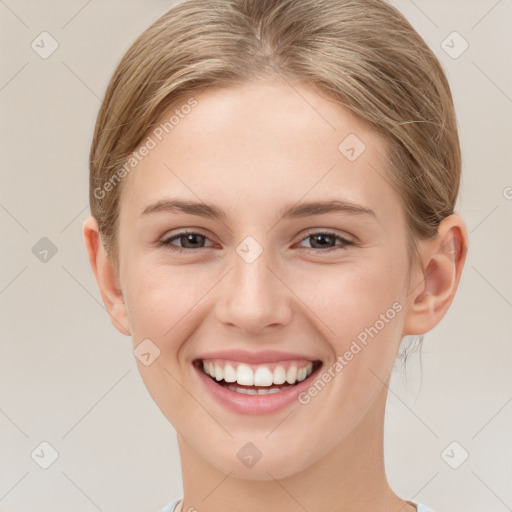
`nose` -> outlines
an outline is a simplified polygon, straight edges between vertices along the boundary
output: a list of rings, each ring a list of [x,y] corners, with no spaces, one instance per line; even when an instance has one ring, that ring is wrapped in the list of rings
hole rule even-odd
[[[232,269],[222,282],[217,296],[216,309],[217,320],[226,326],[238,328],[243,334],[260,334],[270,329],[275,329],[286,325],[292,316],[291,293],[285,284],[275,261],[271,256],[269,251],[264,250],[255,260],[246,259],[235,251],[232,260]]]

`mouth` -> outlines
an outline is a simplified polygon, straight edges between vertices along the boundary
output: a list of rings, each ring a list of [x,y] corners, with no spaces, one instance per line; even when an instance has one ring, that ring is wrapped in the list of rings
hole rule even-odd
[[[309,361],[305,360],[290,360],[261,364],[251,364],[229,360],[215,359],[195,359],[193,365],[214,383],[225,389],[238,394],[258,396],[276,394],[295,387],[307,380],[317,373],[322,364],[320,360]]]

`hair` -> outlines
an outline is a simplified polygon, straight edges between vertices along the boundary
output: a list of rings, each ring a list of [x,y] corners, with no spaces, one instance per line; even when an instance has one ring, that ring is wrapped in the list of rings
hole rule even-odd
[[[282,77],[290,82],[309,84],[346,107],[384,137],[387,149],[387,176],[401,197],[407,221],[409,260],[417,260],[417,242],[427,237],[435,237],[440,220],[453,213],[458,194],[461,170],[461,156],[455,112],[449,85],[441,64],[422,38],[398,10],[383,0],[184,0],[171,8],[138,37],[120,61],[109,83],[97,119],[90,154],[90,187],[89,194],[91,214],[97,219],[102,242],[114,266],[118,265],[117,237],[119,204],[123,183],[116,184],[113,179],[119,180],[119,171],[171,106],[209,87],[227,87],[247,84],[261,79]]]

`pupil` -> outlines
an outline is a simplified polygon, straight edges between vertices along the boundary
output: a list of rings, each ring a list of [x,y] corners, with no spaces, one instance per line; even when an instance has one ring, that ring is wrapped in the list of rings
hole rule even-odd
[[[191,234],[187,234],[189,235],[185,235],[184,237],[186,241],[186,244],[190,242],[193,246],[194,244],[194,239],[198,237],[199,237],[199,235]],[[194,248],[196,247],[191,247]]]
[[[331,235],[323,234],[316,234],[318,235],[313,235],[313,238],[316,239],[323,239],[325,242],[325,239],[329,240],[330,238],[332,242],[332,237]],[[327,245],[324,243],[320,243],[320,247],[324,247]]]

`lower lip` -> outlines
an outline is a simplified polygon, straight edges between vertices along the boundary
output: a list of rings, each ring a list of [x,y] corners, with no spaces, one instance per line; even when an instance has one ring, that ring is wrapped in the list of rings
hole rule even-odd
[[[266,415],[274,413],[285,408],[291,404],[298,401],[298,396],[308,388],[311,384],[311,378],[317,374],[319,368],[315,371],[306,379],[300,382],[292,387],[276,393],[261,395],[248,395],[236,392],[226,388],[216,383],[199,368],[194,367],[198,374],[199,378],[213,398],[220,404],[226,408],[236,413],[246,415]]]

